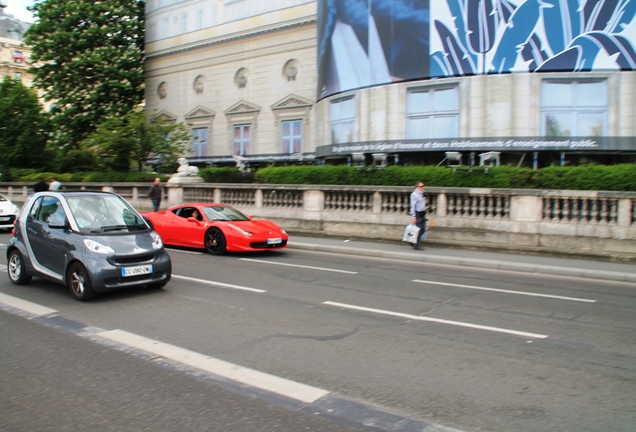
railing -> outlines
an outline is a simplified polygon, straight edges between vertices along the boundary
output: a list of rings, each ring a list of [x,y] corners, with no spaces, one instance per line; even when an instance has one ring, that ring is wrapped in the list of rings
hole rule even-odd
[[[510,213],[510,196],[495,194],[452,193],[448,195],[448,201],[446,213],[449,216],[467,218],[504,219],[509,219]]]
[[[584,248],[600,248],[611,253],[612,247],[636,255],[636,206],[636,192],[553,191],[445,188],[426,188],[429,217],[436,220],[438,229],[430,231],[429,238],[455,242],[501,242],[512,246],[524,244],[528,246],[545,247],[552,242],[552,247],[582,247],[566,240],[585,239]],[[166,185],[168,197],[162,204],[163,209],[184,202],[220,202],[232,205],[255,217],[268,217],[293,228],[318,230],[334,234],[356,233],[360,235],[376,235],[397,238],[408,222],[410,187],[332,186],[301,185],[215,184],[196,183],[189,185]],[[136,207],[146,211],[152,208],[147,197],[149,185],[128,183],[94,184],[89,185],[70,183],[64,185],[66,190],[97,189],[113,191],[127,199]],[[0,183],[0,192],[17,203],[24,203],[33,186],[22,183]],[[604,241],[595,243],[593,239]]]
[[[544,209],[543,220],[554,222],[588,224],[618,225],[618,216],[619,198],[607,198],[555,197],[543,198],[543,205]]]

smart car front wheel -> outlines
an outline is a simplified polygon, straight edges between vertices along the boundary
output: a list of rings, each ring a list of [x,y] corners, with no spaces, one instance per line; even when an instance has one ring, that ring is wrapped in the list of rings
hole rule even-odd
[[[73,297],[78,300],[83,301],[90,300],[95,296],[88,272],[83,264],[76,262],[69,267],[67,281],[67,285]]]
[[[26,284],[32,279],[32,276],[27,274],[26,271],[24,260],[21,254],[18,250],[13,250],[10,254],[8,260],[8,275],[11,282],[17,285],[21,285]]]

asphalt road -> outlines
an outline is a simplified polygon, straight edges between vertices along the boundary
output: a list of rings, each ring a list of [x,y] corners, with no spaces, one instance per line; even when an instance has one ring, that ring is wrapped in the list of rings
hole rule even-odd
[[[242,430],[261,431],[333,430],[356,425],[363,430],[433,430],[441,426],[467,431],[635,431],[636,427],[636,284],[463,267],[289,249],[270,253],[215,257],[190,251],[172,251],[174,278],[164,291],[124,291],[101,296],[91,303],[75,302],[63,288],[38,279],[25,287],[12,286],[6,277],[0,279],[0,293],[50,307],[58,312],[29,320],[7,308],[1,314],[1,370],[16,370],[0,379],[0,406],[17,406],[18,417],[0,412],[0,420],[9,419],[10,430],[32,430],[29,413],[47,412],[48,398],[36,397],[41,386],[70,398],[51,398],[62,415],[48,416],[62,431],[71,419],[85,417],[103,402],[109,404],[96,420],[107,426],[112,401],[125,400],[113,408],[112,429],[96,427],[92,430],[141,430],[147,419],[150,430]],[[301,402],[283,391],[260,391],[187,365],[181,368],[174,346],[188,355],[223,361],[325,392],[319,399]],[[107,338],[138,335],[142,342],[169,347],[155,355]],[[97,391],[101,395],[87,412],[73,399],[88,400]],[[134,428],[115,428],[127,418],[135,419]],[[73,381],[76,360],[80,379]]]

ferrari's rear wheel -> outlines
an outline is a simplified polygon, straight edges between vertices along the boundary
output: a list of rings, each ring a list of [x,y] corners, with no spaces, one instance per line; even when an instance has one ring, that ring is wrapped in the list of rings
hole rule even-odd
[[[216,228],[211,228],[206,232],[205,237],[205,245],[206,249],[210,254],[217,255],[222,255],[226,253],[226,241],[225,237],[223,233],[220,229]]]

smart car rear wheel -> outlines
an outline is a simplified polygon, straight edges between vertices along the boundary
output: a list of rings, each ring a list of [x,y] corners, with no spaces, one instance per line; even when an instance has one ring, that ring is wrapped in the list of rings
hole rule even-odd
[[[222,255],[226,253],[226,241],[225,237],[223,233],[220,229],[216,228],[211,228],[206,232],[205,237],[205,245],[206,249],[210,254],[217,255]]]
[[[88,272],[83,264],[76,262],[71,265],[68,271],[67,281],[67,285],[73,297],[78,300],[83,301],[90,300],[95,296]]]
[[[27,274],[26,271],[24,260],[21,254],[18,250],[13,250],[10,254],[8,260],[8,275],[12,283],[19,285],[27,284],[32,278],[32,276]]]

